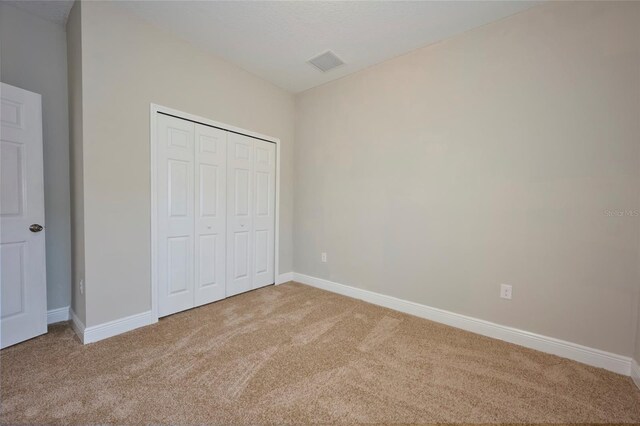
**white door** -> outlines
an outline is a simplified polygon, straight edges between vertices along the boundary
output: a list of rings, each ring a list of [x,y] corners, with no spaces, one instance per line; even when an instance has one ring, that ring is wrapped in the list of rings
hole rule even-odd
[[[194,166],[195,124],[158,113],[157,122],[157,148],[158,162],[157,167],[158,199],[158,302],[159,316],[164,316],[194,307],[194,233],[195,229],[194,210]]]
[[[227,132],[207,126],[158,113],[157,120],[158,241],[158,302],[159,316],[164,316],[225,298],[226,198],[226,144]]]
[[[276,157],[275,144],[238,134],[230,133],[228,137],[228,159],[227,164],[228,176],[227,197],[228,201],[227,232],[227,296],[233,295],[274,283],[275,221],[275,177]]]
[[[157,258],[158,312],[161,317],[274,283],[275,232],[276,144],[182,119],[157,113],[156,164],[157,176]]]
[[[275,283],[274,263],[275,249],[275,200],[276,144],[256,139],[254,143],[254,168],[253,179],[254,183],[253,224],[254,257],[253,272],[253,288],[258,288]]]
[[[41,96],[6,84],[1,84],[0,91],[1,104],[0,121],[0,266],[1,270],[0,315],[0,347],[6,347],[47,332],[44,210],[42,124],[41,119]]]
[[[225,298],[226,220],[226,164],[227,132],[207,126],[195,124],[195,156],[196,160],[195,195],[196,234],[195,255],[195,307]]]
[[[252,230],[253,224],[252,212],[254,179],[253,178],[253,138],[233,133],[228,134],[227,189],[228,211],[227,218],[227,284],[226,295],[230,296],[251,290],[253,287],[252,272],[254,237]]]

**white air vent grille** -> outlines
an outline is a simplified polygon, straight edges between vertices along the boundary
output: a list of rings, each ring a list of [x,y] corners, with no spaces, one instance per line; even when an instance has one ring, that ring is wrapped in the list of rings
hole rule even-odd
[[[314,66],[323,72],[326,72],[332,69],[344,64],[344,62],[339,58],[331,51],[327,51],[309,60],[308,63]]]

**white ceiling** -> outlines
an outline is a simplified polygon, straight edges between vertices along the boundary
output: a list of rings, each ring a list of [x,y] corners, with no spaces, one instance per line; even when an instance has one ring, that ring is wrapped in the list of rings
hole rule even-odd
[[[41,0],[3,1],[1,2],[13,5],[28,12],[47,20],[61,25],[65,25],[70,11],[75,0]]]
[[[275,84],[294,93],[306,90],[424,46],[525,10],[541,1],[509,1],[127,1],[117,2],[142,18]],[[73,0],[57,1],[20,1],[18,6],[46,19],[65,23]],[[327,50],[331,50],[347,64],[324,73],[305,61]]]
[[[338,78],[418,48],[513,14],[533,6],[537,2],[525,1],[358,1],[333,2],[329,1],[239,2],[126,1],[125,5],[141,17],[279,86],[292,92],[299,92]],[[330,49],[347,64],[325,74],[305,61]]]

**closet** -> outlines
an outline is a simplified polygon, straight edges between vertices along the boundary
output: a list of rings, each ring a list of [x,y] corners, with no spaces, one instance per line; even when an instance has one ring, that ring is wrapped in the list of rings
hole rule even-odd
[[[227,297],[274,283],[276,163],[276,147],[275,143],[157,112],[156,155],[157,254],[156,271],[158,295],[158,313],[160,317],[222,299]]]

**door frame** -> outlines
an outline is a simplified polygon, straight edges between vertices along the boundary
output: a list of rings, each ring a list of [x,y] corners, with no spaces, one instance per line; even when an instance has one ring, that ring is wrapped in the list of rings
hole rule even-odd
[[[163,113],[187,120],[211,126],[227,131],[238,133],[276,144],[275,221],[274,250],[274,283],[278,285],[279,269],[280,189],[280,156],[281,150],[280,139],[237,127],[157,104],[151,102],[150,107],[150,157],[151,219],[150,239],[151,249],[151,309],[153,318],[158,321],[158,281],[157,272],[158,262],[157,243],[158,239],[157,232],[158,221],[157,212],[157,164],[156,160],[157,150],[157,113]]]

